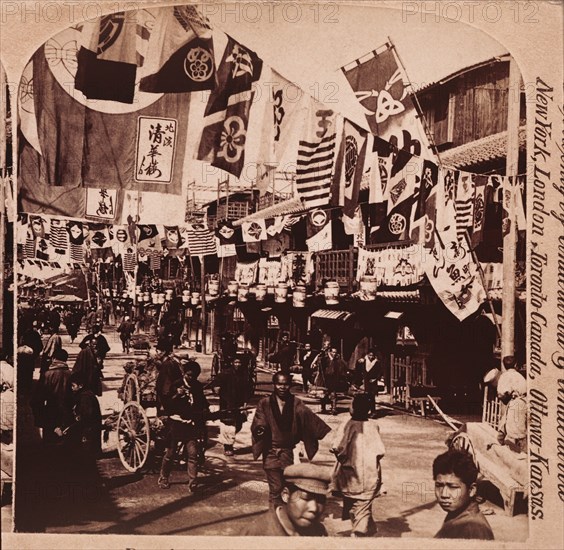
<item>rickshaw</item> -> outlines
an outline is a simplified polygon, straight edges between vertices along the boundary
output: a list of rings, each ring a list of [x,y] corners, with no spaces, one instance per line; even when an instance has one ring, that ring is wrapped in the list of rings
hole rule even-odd
[[[236,347],[236,338],[232,341],[229,346],[222,346],[223,349],[214,353],[212,359],[210,382],[206,386],[211,387],[213,392],[213,383],[219,373],[223,371],[227,365],[231,363],[236,358],[241,360],[242,368],[247,372],[250,390],[249,394],[251,398],[255,392],[257,381],[257,363],[255,354],[250,350]]]

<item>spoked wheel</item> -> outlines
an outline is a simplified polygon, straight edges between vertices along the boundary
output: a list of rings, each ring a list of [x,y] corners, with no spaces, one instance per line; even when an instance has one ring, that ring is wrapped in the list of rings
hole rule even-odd
[[[451,449],[467,452],[471,457],[477,468],[478,465],[474,448],[470,438],[467,433],[461,432],[454,436],[452,440],[450,445]]]
[[[149,422],[145,412],[138,402],[132,401],[127,403],[120,413],[117,421],[118,443],[117,448],[120,459],[124,467],[131,472],[137,472],[146,462],[149,454],[150,444],[150,431]]]
[[[135,374],[129,374],[127,378],[126,378],[123,395],[123,399],[124,403],[128,403],[132,401],[140,402],[140,391],[138,379]]]

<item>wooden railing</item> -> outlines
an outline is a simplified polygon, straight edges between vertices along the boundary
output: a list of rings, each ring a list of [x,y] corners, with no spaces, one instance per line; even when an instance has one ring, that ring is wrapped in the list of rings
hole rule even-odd
[[[392,354],[390,361],[391,368],[390,385],[390,391],[393,403],[403,403],[406,409],[414,408],[418,403],[423,415],[425,407],[429,405],[426,395],[414,395],[413,389],[418,386],[429,388],[433,387],[433,383],[424,357],[409,357],[401,358]]]
[[[503,405],[500,400],[496,398],[495,390],[490,389],[489,385],[485,385],[484,390],[482,417],[482,422],[488,424],[497,431],[503,411]]]

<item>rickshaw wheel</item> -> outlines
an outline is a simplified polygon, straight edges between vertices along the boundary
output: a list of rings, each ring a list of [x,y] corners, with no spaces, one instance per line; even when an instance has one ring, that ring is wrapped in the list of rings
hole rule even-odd
[[[145,411],[137,401],[129,401],[125,406],[120,413],[117,421],[118,443],[117,447],[119,458],[126,470],[133,472],[137,472],[143,467],[147,460],[149,453],[151,436],[149,422]]]
[[[139,403],[140,399],[140,391],[138,379],[135,374],[129,374],[126,379],[124,389],[123,395],[123,399],[124,403],[128,403],[134,401]]]

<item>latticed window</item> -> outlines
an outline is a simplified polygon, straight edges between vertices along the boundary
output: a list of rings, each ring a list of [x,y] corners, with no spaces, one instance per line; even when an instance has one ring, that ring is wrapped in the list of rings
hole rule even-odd
[[[239,219],[247,216],[250,212],[250,204],[247,202],[234,201],[227,204],[223,204],[219,205],[217,212],[217,217],[220,219]]]
[[[315,258],[315,268],[316,286],[321,287],[325,281],[335,281],[339,283],[340,287],[346,289],[349,293],[352,289],[352,283],[354,279],[355,257],[356,251],[352,247],[347,250],[328,251],[318,252]]]

